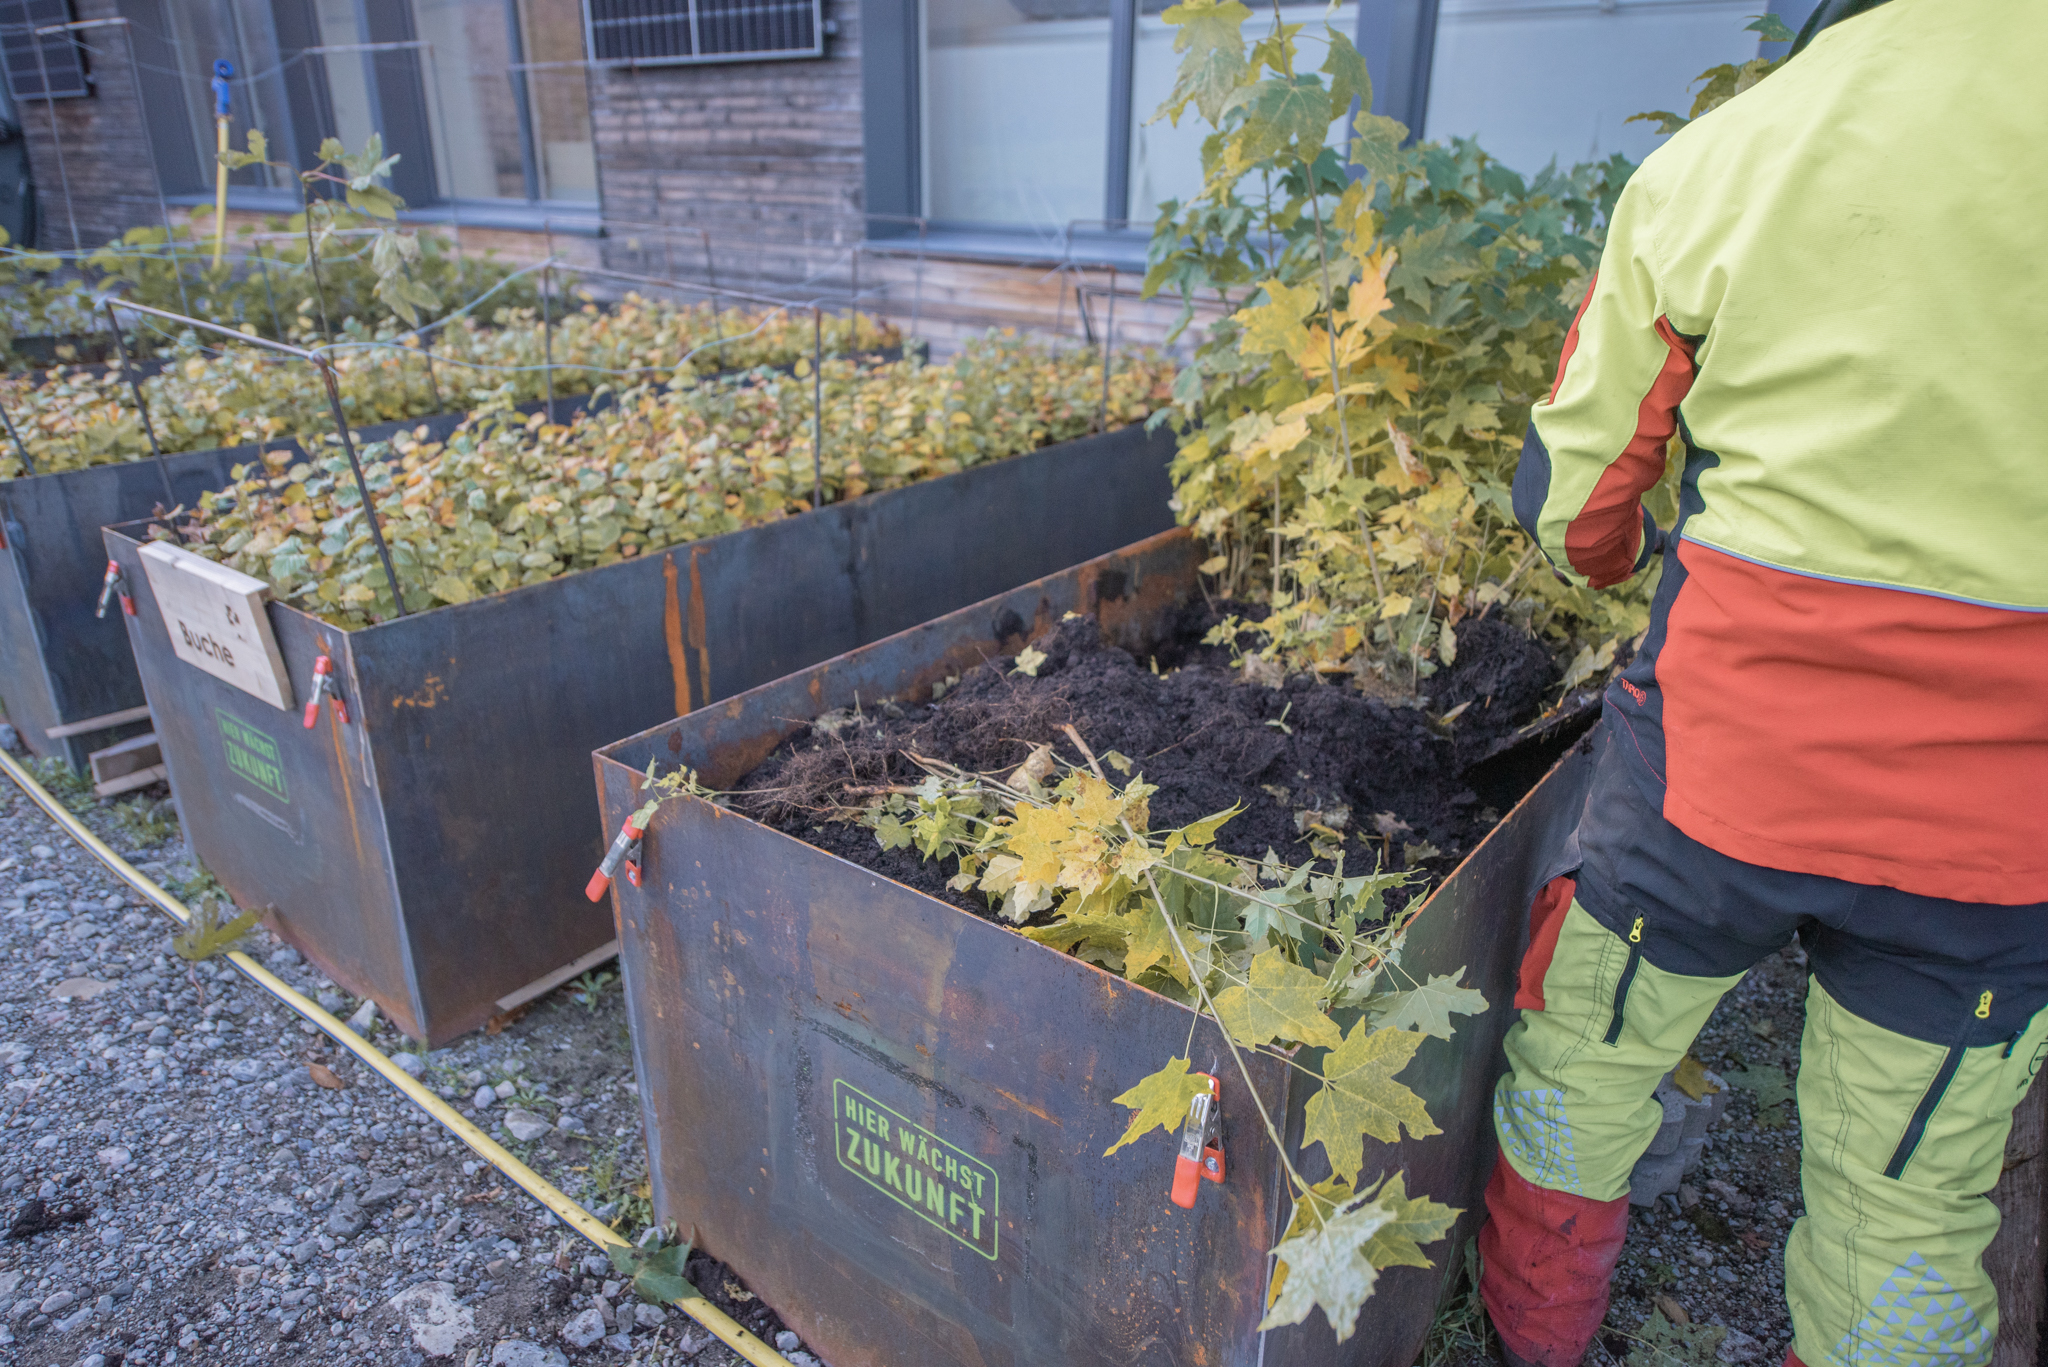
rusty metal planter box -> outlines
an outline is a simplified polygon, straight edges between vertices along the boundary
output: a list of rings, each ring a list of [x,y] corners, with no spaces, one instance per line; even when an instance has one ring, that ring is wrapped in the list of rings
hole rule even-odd
[[[693,1231],[836,1367],[1227,1365],[1413,1364],[1438,1301],[1439,1273],[1410,1267],[1385,1271],[1351,1341],[1340,1346],[1322,1319],[1260,1336],[1270,1248],[1288,1212],[1278,1160],[1213,1025],[1195,1025],[1198,1067],[1220,1056],[1229,1178],[1185,1213],[1167,1203],[1175,1139],[1156,1133],[1109,1160],[1102,1156],[1128,1120],[1111,1099],[1189,1044],[1190,1012],[1179,1004],[713,804],[688,797],[662,806],[646,834],[642,886],[615,885],[625,982],[658,1217]],[[595,757],[607,831],[633,809],[650,760],[694,766],[711,787],[730,786],[808,718],[859,699],[928,698],[933,682],[1051,628],[1066,611],[1094,611],[1115,640],[1142,655],[1173,606],[1194,590],[1197,543],[1174,531],[965,609],[610,746]],[[1447,1041],[1429,1039],[1405,1073],[1444,1133],[1367,1153],[1365,1173],[1400,1167],[1417,1190],[1469,1212],[1439,1256],[1472,1231],[1490,1146],[1489,1100],[1530,898],[1575,824],[1592,766],[1581,741],[1433,894],[1410,936],[1406,968],[1417,974],[1464,967],[1495,1008]],[[1298,1154],[1307,1088],[1275,1057],[1247,1054],[1258,1091]],[[1301,1168],[1326,1176],[1319,1148]]]
[[[146,459],[22,477],[0,484],[0,516],[5,545],[0,550],[0,699],[25,743],[39,755],[61,757],[82,770],[87,752],[115,736],[147,729],[147,722],[63,739],[48,738],[50,728],[121,712],[144,704],[143,690],[118,613],[94,617],[107,557],[100,529],[147,517],[165,500],[164,479],[153,459]],[[286,440],[169,455],[165,458],[176,503],[192,506],[201,494],[228,486],[233,466],[255,460],[263,450],[299,449]],[[355,428],[359,441],[374,441],[423,425],[435,439],[453,430],[467,414],[451,413]]]
[[[1068,443],[791,518],[349,633],[274,602],[267,614],[301,706],[321,652],[334,659],[350,722],[325,709],[316,728],[177,659],[138,559],[140,529],[108,529],[104,540],[137,596],[129,634],[185,830],[194,851],[242,907],[269,910],[279,931],[349,991],[374,998],[406,1033],[437,1045],[610,953],[612,918],[581,891],[605,846],[586,767],[594,747],[1172,524],[1166,470],[1173,437],[1132,428]]]

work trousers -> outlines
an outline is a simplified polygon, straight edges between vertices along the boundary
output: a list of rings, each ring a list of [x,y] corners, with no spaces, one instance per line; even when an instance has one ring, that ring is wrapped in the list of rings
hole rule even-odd
[[[1801,1127],[1803,1211],[1784,1253],[1796,1355],[1808,1365],[1988,1364],[1998,1322],[1995,1292],[1979,1261],[2000,1220],[1986,1194],[1998,1180],[2012,1116],[2048,1049],[2048,907],[1959,904],[1741,864],[1695,843],[1662,820],[1652,789],[1608,746],[1579,830],[1581,867],[1546,886],[1532,913],[1531,946],[1525,958],[1493,1116],[1502,1156],[1489,1188],[1482,1291],[1504,1343],[1518,1358],[1552,1367],[1576,1363],[1605,1315],[1608,1283],[1626,1231],[1629,1174],[1662,1123],[1654,1087],[1680,1061],[1720,998],[1752,964],[1798,937],[1811,967],[1796,1095]]]

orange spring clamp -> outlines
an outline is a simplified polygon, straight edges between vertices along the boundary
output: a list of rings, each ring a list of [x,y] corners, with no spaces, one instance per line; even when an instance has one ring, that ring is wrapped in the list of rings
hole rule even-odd
[[[1220,1088],[1217,1078],[1211,1074],[1196,1074],[1208,1081],[1208,1091],[1192,1097],[1177,1156],[1170,1198],[1174,1204],[1185,1209],[1193,1209],[1201,1180],[1222,1183],[1225,1179],[1225,1159],[1220,1137]]]
[[[316,660],[314,668],[313,691],[304,711],[303,724],[306,729],[311,729],[317,724],[319,708],[323,699],[331,702],[341,723],[345,725],[349,722],[348,709],[335,681],[336,669],[333,661],[327,654],[321,654]]]
[[[107,565],[95,613],[96,619],[103,619],[114,595],[118,593],[124,615],[135,616],[136,612],[133,598],[126,590],[122,572],[117,562],[110,559]]]
[[[629,817],[623,824],[619,834],[612,843],[599,867],[586,887],[586,894],[593,903],[602,901],[610,887],[613,877],[623,861],[628,882],[635,887],[641,886],[641,870],[640,859],[644,830],[636,826]]]

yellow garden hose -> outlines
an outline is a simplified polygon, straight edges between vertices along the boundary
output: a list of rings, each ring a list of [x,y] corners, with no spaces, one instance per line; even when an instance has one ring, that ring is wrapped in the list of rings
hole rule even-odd
[[[568,1225],[603,1249],[629,1242],[517,1158],[338,1019],[286,983],[246,953],[235,951],[223,956],[242,973],[369,1065],[437,1122]],[[190,925],[191,912],[177,899],[123,859],[50,794],[16,758],[0,750],[0,762],[8,776],[62,828],[120,878],[181,925]],[[754,1367],[793,1367],[787,1360],[703,1297],[686,1297],[673,1303]]]

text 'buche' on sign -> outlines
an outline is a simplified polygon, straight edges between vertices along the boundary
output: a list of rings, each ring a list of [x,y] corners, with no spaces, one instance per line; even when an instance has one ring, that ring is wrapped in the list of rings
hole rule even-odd
[[[263,581],[161,541],[143,545],[140,556],[175,653],[180,659],[283,710],[293,708],[294,694],[264,607],[270,587]]]

